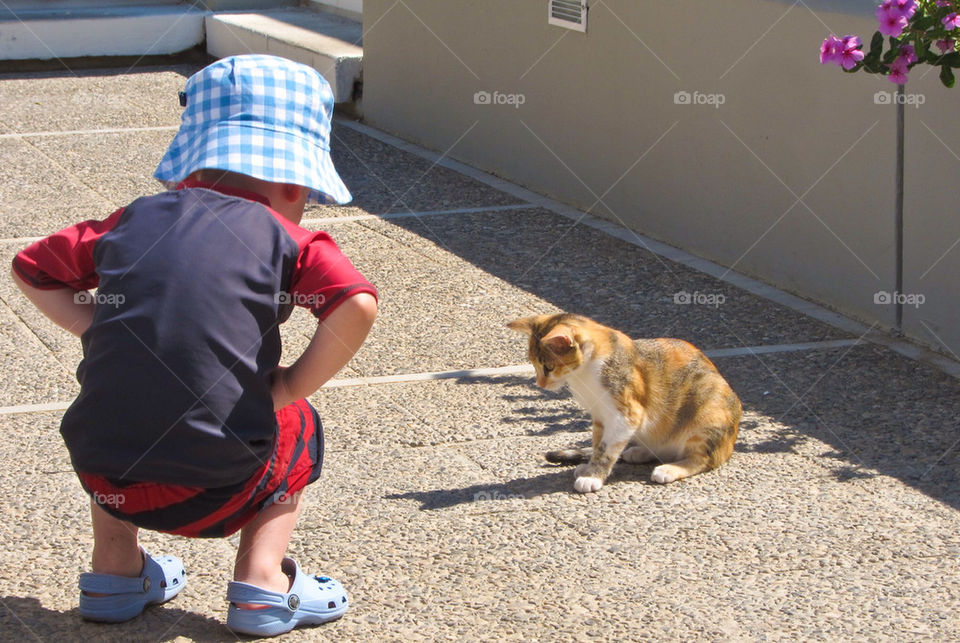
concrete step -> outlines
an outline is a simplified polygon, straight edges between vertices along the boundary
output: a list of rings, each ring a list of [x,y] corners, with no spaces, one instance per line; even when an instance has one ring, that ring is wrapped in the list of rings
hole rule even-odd
[[[330,84],[337,104],[355,103],[359,98],[359,85],[362,79],[362,23],[342,16],[303,8],[241,13],[217,13],[206,16],[207,52],[217,57],[250,53],[260,53],[282,56],[311,66],[318,70]]]
[[[301,4],[313,10],[331,13],[347,17],[357,21],[362,21],[362,4],[363,0],[305,0]]]
[[[12,60],[70,58],[93,56],[138,56],[172,54],[192,48],[204,41],[204,17],[209,13],[186,5],[163,6],[159,5],[128,7],[61,8],[52,9],[38,2],[39,10],[15,9],[5,6],[0,12],[0,60]]]

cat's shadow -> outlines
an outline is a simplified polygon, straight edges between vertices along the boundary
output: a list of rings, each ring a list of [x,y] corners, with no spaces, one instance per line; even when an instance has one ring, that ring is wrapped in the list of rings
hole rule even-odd
[[[420,510],[425,511],[438,510],[477,502],[522,499],[526,500],[550,494],[571,491],[572,487],[571,473],[567,466],[560,470],[555,470],[533,477],[518,478],[504,482],[489,482],[461,488],[438,489],[426,491],[412,491],[385,495],[386,500],[414,500],[420,503]]]
[[[429,490],[389,494],[383,497],[390,500],[414,500],[420,503],[420,511],[434,511],[474,503],[517,500],[528,500],[552,494],[563,494],[575,497],[582,496],[573,490],[575,465],[543,463],[545,472],[537,476],[518,478],[504,482],[492,482],[473,485],[467,487]],[[639,464],[621,462],[616,465],[606,484],[615,484],[621,481],[628,480],[641,483],[654,484],[648,477],[655,463]]]
[[[505,376],[496,375],[455,379],[457,384],[475,386],[479,384],[491,384],[500,387],[515,387],[523,389],[523,393],[509,393],[500,395],[501,399],[513,404],[528,402],[528,405],[511,408],[511,415],[502,418],[503,424],[527,424],[532,422],[541,428],[525,433],[531,436],[546,436],[564,432],[581,433],[590,429],[591,423],[586,413],[572,404],[572,396],[567,390],[551,391],[539,388],[534,385],[531,376]],[[536,405],[551,400],[555,401],[570,400],[570,405],[557,408]]]
[[[138,640],[171,641],[186,637],[191,640],[211,643],[245,638],[235,634],[218,620],[175,607],[171,604],[148,607],[143,614],[128,622],[115,624],[96,623],[83,620],[77,608],[60,611],[44,607],[37,598],[7,595],[0,598],[0,631],[5,633],[3,640]]]

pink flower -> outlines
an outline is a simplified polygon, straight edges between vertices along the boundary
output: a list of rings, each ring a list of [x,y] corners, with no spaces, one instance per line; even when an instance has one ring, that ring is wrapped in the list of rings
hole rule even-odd
[[[822,64],[834,63],[848,70],[856,66],[865,56],[864,52],[860,50],[861,42],[859,37],[851,35],[841,39],[831,34],[822,44],[820,52],[820,60]]]
[[[903,60],[906,66],[918,61],[918,57],[916,55],[914,46],[909,44],[905,44],[901,46],[898,60]]]
[[[878,18],[880,22],[879,31],[884,35],[888,36],[899,37],[908,24],[908,19],[893,12],[886,12],[878,10]]]
[[[843,41],[832,34],[823,41],[820,51],[820,60],[821,64],[827,64],[831,63],[840,64],[839,60],[843,47]]]
[[[948,38],[944,39],[938,40],[934,43],[943,55],[954,50],[955,46],[955,40]]]
[[[918,9],[916,0],[884,0],[878,8],[878,12],[889,12],[910,19],[915,14]]]
[[[908,79],[908,75],[909,71],[907,67],[907,63],[901,58],[897,58],[890,66],[891,73],[888,77],[890,81],[899,84],[905,84]]]
[[[895,4],[902,12],[905,17],[912,18],[918,9],[918,6],[916,0],[896,0]]]
[[[880,23],[879,31],[884,35],[897,37],[900,36],[917,10],[916,0],[886,0],[876,9],[876,15]]]
[[[956,12],[949,14],[942,19],[943,24],[945,29],[949,31],[960,28],[960,14]]]
[[[859,62],[865,57],[864,51],[860,50],[861,42],[860,38],[856,36],[845,36],[841,42],[842,50],[839,55],[838,63],[846,70],[852,69]]]

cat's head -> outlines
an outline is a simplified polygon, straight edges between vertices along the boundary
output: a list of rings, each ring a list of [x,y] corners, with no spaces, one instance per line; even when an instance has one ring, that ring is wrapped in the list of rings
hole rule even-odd
[[[506,325],[510,328],[529,335],[528,358],[536,369],[536,385],[549,390],[557,390],[565,384],[568,377],[590,358],[590,346],[584,340],[575,316],[564,314],[542,315],[518,319]]]

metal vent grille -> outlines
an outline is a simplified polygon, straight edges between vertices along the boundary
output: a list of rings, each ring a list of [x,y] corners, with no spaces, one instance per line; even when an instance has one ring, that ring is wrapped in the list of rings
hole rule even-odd
[[[551,24],[586,33],[588,8],[585,0],[549,0],[548,13],[548,23]]]

